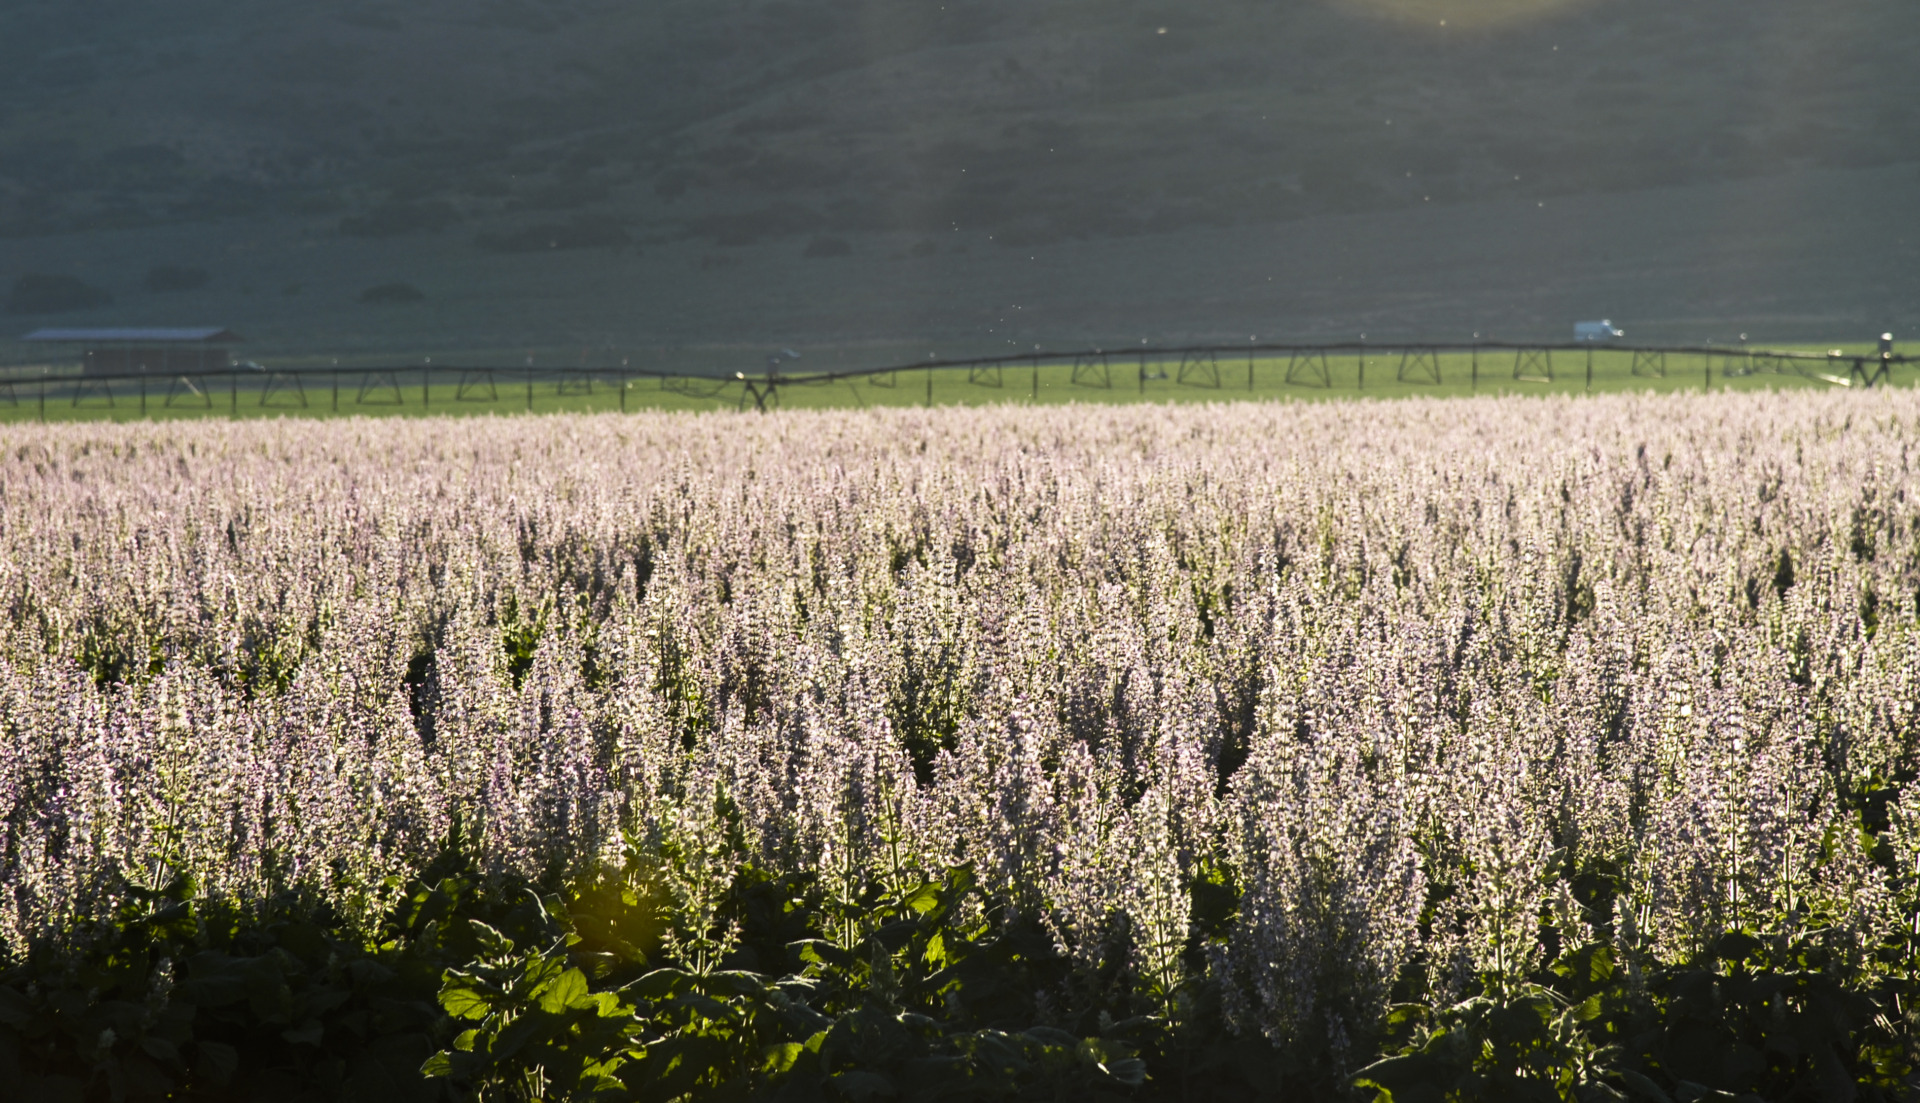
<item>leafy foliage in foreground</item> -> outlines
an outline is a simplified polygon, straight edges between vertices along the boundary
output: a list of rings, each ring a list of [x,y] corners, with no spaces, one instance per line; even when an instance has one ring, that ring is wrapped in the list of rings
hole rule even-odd
[[[131,894],[116,923],[81,956],[31,962],[0,977],[0,1074],[25,1100],[288,1099],[432,1100],[440,1095],[417,1071],[448,1033],[435,996],[442,970],[465,953],[465,930],[430,916],[447,902],[436,893],[420,893],[395,915],[391,939],[372,947],[315,923],[288,916],[257,918],[233,914],[194,899],[191,884],[181,879],[159,894]]]
[[[283,1100],[350,1103],[450,1103],[504,1100],[1244,1100],[1380,1096],[1401,1103],[1496,1101],[1892,1100],[1914,1098],[1914,983],[1914,947],[1882,947],[1892,968],[1865,990],[1837,959],[1819,922],[1791,916],[1792,930],[1728,934],[1682,966],[1622,955],[1606,940],[1572,947],[1530,978],[1482,977],[1470,998],[1448,1005],[1400,1003],[1388,1015],[1381,1057],[1349,1077],[1332,1074],[1326,1052],[1286,1051],[1232,1036],[1220,1018],[1217,992],[1190,980],[1159,1013],[1114,1018],[1125,996],[1089,1003],[1079,1015],[1048,1014],[1049,996],[1086,981],[1043,931],[985,900],[970,868],[893,891],[872,888],[858,912],[823,907],[818,883],[741,869],[711,928],[689,930],[657,892],[630,876],[506,900],[475,894],[471,871],[451,861],[405,892],[374,942],[290,916],[247,917],[198,902],[184,880],[157,894],[134,891],[108,931],[81,956],[33,962],[0,976],[0,1076],[28,1103]],[[1186,952],[1203,953],[1209,924],[1201,923]]]
[[[692,969],[608,937],[610,929],[658,920],[647,896],[602,886],[565,897],[528,893],[514,904],[477,899],[465,872],[413,887],[373,945],[289,917],[250,921],[195,903],[188,883],[136,898],[114,930],[79,959],[36,962],[0,977],[0,1069],[32,1100],[285,1099],[335,1100],[737,1098],[776,1090],[783,1098],[885,1098],[917,1084],[952,1098],[1023,1098],[1138,1086],[1145,1070],[1126,1040],[1151,1024],[1104,1019],[1085,1037],[1036,1021],[1032,992],[1063,968],[1043,935],[963,908],[980,897],[969,871],[955,870],[945,879],[877,900],[858,920],[867,933],[844,945],[822,937],[805,902],[780,881],[744,876],[728,904],[728,922],[746,926],[728,965],[765,958],[784,975],[733,968]]]
[[[969,870],[954,870],[942,881],[879,897],[858,920],[867,933],[843,944],[824,937],[787,883],[751,880],[738,900],[742,919],[758,914],[745,939],[805,933],[776,951],[790,972],[778,977],[742,969],[698,970],[571,951],[562,937],[547,947],[523,946],[481,927],[490,952],[478,968],[451,972],[440,998],[451,1015],[477,1023],[426,1066],[467,1094],[501,1082],[557,1098],[673,1099],[689,1093],[723,1098],[770,1094],[783,1098],[1011,1098],[1067,1094],[1079,1099],[1142,1083],[1145,1068],[1124,1039],[1150,1024],[1104,1018],[1077,1031],[1034,1022],[1033,993],[1063,967],[1043,939],[985,915],[967,919],[965,905],[979,901]]]
[[[1656,966],[1642,975],[1619,969],[1609,946],[1594,943],[1569,953],[1541,981],[1481,994],[1444,1009],[1409,1004],[1394,1009],[1389,1022],[1402,1036],[1396,1053],[1359,1071],[1356,1082],[1389,1092],[1396,1103],[1513,1100],[1588,1100],[1809,1099],[1910,1099],[1915,1088],[1911,1021],[1897,1028],[1882,1010],[1911,1005],[1911,984],[1870,994],[1849,988],[1815,936],[1777,932],[1763,938],[1741,932],[1723,936],[1698,960],[1681,966]]]

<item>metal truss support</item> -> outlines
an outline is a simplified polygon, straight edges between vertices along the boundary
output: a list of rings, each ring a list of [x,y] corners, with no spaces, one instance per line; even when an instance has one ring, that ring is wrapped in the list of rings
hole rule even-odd
[[[297,373],[291,373],[275,371],[268,374],[262,389],[258,405],[264,408],[272,404],[271,399],[277,393],[292,393],[298,400],[298,405],[304,409],[308,404],[302,381]]]
[[[867,377],[868,386],[890,389],[898,386],[897,372],[890,371],[883,373],[877,374]]]
[[[184,396],[182,392],[200,400],[203,407],[210,409],[213,405],[209,388],[205,389],[195,383],[194,378],[183,374],[170,379],[167,393],[162,403],[163,407],[172,407],[176,399]],[[203,377],[200,384],[204,384]]]
[[[1891,357],[1883,355],[1876,360],[1868,360],[1864,358],[1855,358],[1852,362],[1847,382],[1849,386],[1854,385],[1854,380],[1859,380],[1859,385],[1866,389],[1870,389],[1881,383],[1890,384]]]
[[[1442,381],[1440,365],[1437,350],[1411,348],[1404,350],[1398,371],[1397,378],[1399,382],[1428,382],[1439,385]],[[1420,378],[1423,374],[1427,378]]]
[[[1083,355],[1074,357],[1070,385],[1091,386],[1111,389],[1112,385],[1109,358],[1104,352],[1096,355]]]
[[[1630,374],[1637,377],[1665,378],[1667,373],[1666,352],[1651,350],[1634,350]]]
[[[371,371],[364,375],[356,397],[356,404],[391,405],[404,405],[404,396],[394,371],[390,369],[377,371]],[[368,397],[389,390],[393,393],[391,399],[380,397],[372,398]]]
[[[1327,354],[1324,350],[1317,351],[1295,350],[1290,355],[1285,381],[1289,385],[1299,384],[1320,386],[1326,388],[1332,388],[1330,367]]]
[[[456,401],[497,401],[498,397],[493,371],[464,370],[460,376],[456,386]],[[485,397],[481,397],[479,389],[483,382],[486,389]]]
[[[713,379],[707,387],[703,388],[697,385],[694,377],[661,376],[660,381],[662,391],[699,399],[711,399],[719,396],[731,382],[723,379]],[[735,378],[744,381],[747,377],[737,373]]]
[[[98,388],[100,393],[104,394],[107,400],[107,406],[112,409],[115,405],[114,396],[111,383],[103,380],[89,380],[83,377],[75,383],[72,401],[72,405],[77,408],[80,404],[83,397],[93,388]]]
[[[755,412],[766,412],[770,409],[779,409],[778,380],[773,378],[758,380],[742,377],[741,379],[743,389],[738,408],[745,411],[748,401],[752,400]]]
[[[968,379],[969,384],[1000,388],[1004,384],[1001,364],[976,365],[969,368]]]
[[[589,369],[582,368],[563,372],[556,383],[556,394],[561,396],[572,395],[591,395],[593,391],[594,376]]]
[[[1217,354],[1209,351],[1183,352],[1176,374],[1176,383],[1182,385],[1208,386],[1218,389],[1221,385],[1221,380]]]
[[[1147,369],[1148,363],[1148,354],[1142,351],[1139,355],[1139,386],[1141,393],[1145,393],[1147,381],[1165,381],[1170,377],[1163,367],[1150,374]]]
[[[1552,383],[1553,379],[1552,354],[1550,349],[1522,349],[1517,351],[1513,378],[1517,381]]]
[[[0,386],[4,386],[7,404],[18,408],[20,402],[15,387],[15,381],[10,379],[5,380],[0,380]]]

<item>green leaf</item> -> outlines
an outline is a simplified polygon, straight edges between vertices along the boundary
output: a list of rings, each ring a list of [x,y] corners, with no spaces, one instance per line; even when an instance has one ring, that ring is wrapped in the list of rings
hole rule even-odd
[[[784,1042],[763,1047],[762,1072],[775,1075],[784,1073],[791,1069],[802,1054],[807,1051],[805,1046],[796,1042]]]
[[[180,986],[180,995],[201,1007],[218,1008],[231,1005],[247,998],[247,976],[244,964],[224,954],[209,951],[194,955],[188,963],[188,977]]]
[[[586,977],[577,969],[567,969],[558,977],[544,985],[537,991],[537,1003],[542,1010],[557,1014],[566,1010],[582,1006],[587,1000],[590,994]]]
[[[901,904],[924,916],[940,904],[940,885],[935,882],[923,882],[902,897]]]
[[[27,1079],[20,1087],[19,1103],[84,1103],[84,1089],[81,1081],[71,1077],[54,1075]]]
[[[478,919],[469,919],[468,923],[476,938],[484,955],[495,957],[504,957],[512,954],[516,945],[497,929]]]
[[[1386,1025],[1390,1028],[1398,1028],[1413,1023],[1425,1022],[1431,1013],[1426,1005],[1414,1003],[1402,1003],[1392,1005],[1387,1012]]]
[[[618,998],[614,993],[608,992],[590,993],[575,1004],[575,1009],[589,1011],[602,1018],[614,1018],[631,1015],[633,1009]]]
[[[841,970],[853,969],[860,964],[860,958],[822,939],[803,939],[789,944],[790,948],[795,949],[800,960],[806,963],[822,965]]]
[[[614,1075],[610,1068],[594,1068],[582,1075],[572,1098],[590,1100],[600,1099],[623,1100],[628,1098],[627,1086]]]
[[[171,1065],[181,1064],[181,1056],[178,1050],[170,1041],[152,1034],[142,1034],[139,1039],[139,1045],[142,1051],[155,1059]]]
[[[1081,1040],[1066,1032],[1053,1027],[1035,1026],[1021,1032],[1025,1037],[1051,1048],[1077,1049]]]
[[[1730,963],[1739,962],[1759,953],[1764,949],[1763,944],[1752,935],[1742,931],[1733,931],[1722,935],[1708,951],[1709,956]]]
[[[881,1073],[863,1070],[854,1070],[834,1074],[828,1082],[854,1103],[863,1103],[867,1100],[893,1098],[899,1093],[892,1080]]]
[[[619,1070],[620,1078],[643,1100],[672,1100],[688,1093],[711,1071],[726,1068],[729,1060],[728,1048],[721,1039],[682,1034],[664,1043],[650,1045],[643,1060],[624,1066]]]
[[[1673,1103],[1672,1098],[1653,1081],[1644,1075],[1631,1069],[1623,1069],[1618,1073],[1629,1090],[1635,1097],[1651,1100],[1655,1103]]]
[[[10,986],[0,986],[0,1025],[17,1028],[26,1025],[35,1018],[35,1009],[32,1002],[24,995]]]
[[[108,1079],[113,1088],[113,1095],[121,1099],[164,1099],[173,1094],[175,1085],[172,1079],[150,1061],[138,1055],[131,1055],[118,1062],[118,1068],[109,1067]]]
[[[541,1045],[566,1028],[566,1020],[561,1016],[538,1010],[528,1010],[518,1016],[494,1037],[488,1051],[496,1061],[504,1061],[512,1057],[527,1045]]]
[[[218,1086],[224,1086],[229,1082],[239,1067],[239,1055],[236,1048],[228,1044],[208,1041],[201,1041],[194,1044],[196,1058],[195,1065],[198,1074]]]
[[[1353,1082],[1359,1086],[1370,1086],[1389,1092],[1397,1103],[1439,1103],[1444,1097],[1442,1089],[1453,1080],[1456,1070],[1429,1054],[1418,1053],[1390,1057],[1367,1066],[1354,1075]]]
[[[710,1019],[725,1021],[735,1018],[734,1010],[728,1004],[700,992],[689,992],[672,1000],[671,1005],[677,1009],[691,1009]]]
[[[1857,1092],[1851,1076],[1847,1072],[1843,1063],[1831,1047],[1824,1047],[1815,1053],[1815,1070],[1820,1098],[1826,1103],[1849,1103],[1856,1098]]]
[[[740,996],[761,996],[766,990],[766,978],[751,972],[734,970],[713,973],[701,980],[700,986],[709,993],[721,993]]]
[[[450,984],[439,993],[439,1002],[443,1009],[451,1016],[457,1019],[478,1020],[484,1019],[492,1009],[492,1002],[485,994],[470,986],[455,986]]]
[[[927,941],[922,957],[923,962],[928,965],[937,968],[947,963],[949,959],[946,949],[943,933],[936,930]]]
[[[284,1023],[290,1018],[292,1007],[292,993],[276,955],[270,953],[250,960],[245,967],[247,1000],[254,1017],[269,1023]]]
[[[361,989],[382,987],[394,980],[396,975],[393,970],[373,959],[364,957],[355,959],[348,964],[348,972],[355,987]]]
[[[631,984],[628,990],[638,997],[655,1001],[664,1000],[686,991],[693,986],[694,979],[691,974],[676,968],[661,968],[648,973]]]
[[[312,1019],[298,1027],[283,1031],[280,1036],[290,1044],[320,1046],[324,1033],[324,1024],[317,1019]]]

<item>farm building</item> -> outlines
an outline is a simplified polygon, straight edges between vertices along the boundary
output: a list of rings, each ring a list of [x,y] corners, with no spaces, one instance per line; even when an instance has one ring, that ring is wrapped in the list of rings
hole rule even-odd
[[[226,370],[231,364],[230,346],[242,340],[236,333],[221,327],[179,328],[40,329],[25,336],[23,341],[81,345],[84,376],[141,374],[174,375]]]

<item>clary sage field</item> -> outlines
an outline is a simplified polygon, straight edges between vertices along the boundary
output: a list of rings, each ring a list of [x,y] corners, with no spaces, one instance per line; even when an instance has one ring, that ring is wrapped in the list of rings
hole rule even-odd
[[[417,421],[4,427],[0,442],[0,1080],[28,1099],[1557,1099],[1914,1099],[1920,998],[1920,393],[1845,394]]]

